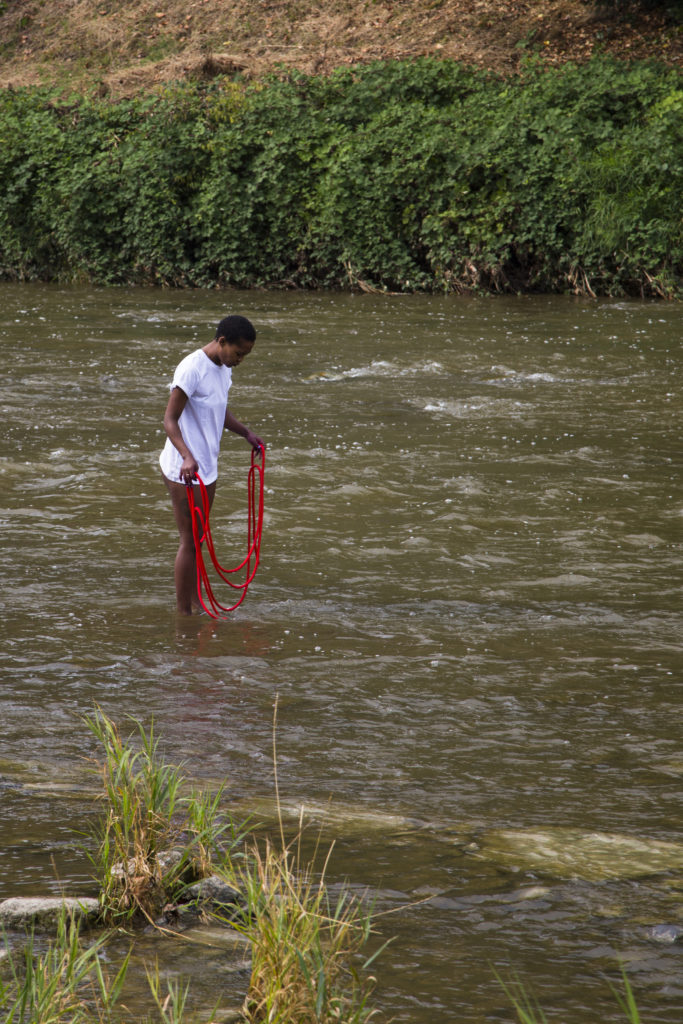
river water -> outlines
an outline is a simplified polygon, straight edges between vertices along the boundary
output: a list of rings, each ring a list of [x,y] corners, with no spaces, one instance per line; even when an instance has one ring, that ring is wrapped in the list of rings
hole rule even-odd
[[[674,1024],[683,1005],[683,911],[681,680],[680,306],[549,297],[483,298],[92,289],[2,284],[0,288],[2,367],[2,686],[0,690],[0,897],[86,889],[89,867],[74,838],[94,811],[88,758],[98,753],[80,721],[97,704],[125,729],[128,715],[155,727],[166,755],[206,785],[225,781],[232,806],[273,818],[272,726],[276,695],[279,784],[286,813],[302,805],[336,843],[330,873],[375,896],[381,937],[395,939],[377,963],[376,1005],[395,1020],[422,1024],[513,1020],[494,973],[519,976],[551,1018],[584,1024],[624,1019],[613,992],[623,962],[647,1024]],[[262,563],[246,600],[228,622],[175,618],[172,580],[175,533],[157,463],[168,384],[179,358],[207,341],[225,311],[250,315],[259,331],[255,351],[235,372],[230,407],[268,443]],[[231,434],[224,442],[212,529],[223,562],[238,561],[245,545],[247,446]],[[229,986],[216,968],[209,1004]]]

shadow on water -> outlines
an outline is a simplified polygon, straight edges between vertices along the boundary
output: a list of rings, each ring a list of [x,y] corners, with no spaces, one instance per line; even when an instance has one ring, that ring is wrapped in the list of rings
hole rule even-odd
[[[680,944],[669,940],[681,924],[681,864],[656,845],[682,842],[680,812],[680,551],[681,493],[673,440],[681,434],[678,390],[679,310],[672,306],[549,298],[483,299],[77,289],[2,285],[3,415],[3,621],[0,774],[0,846],[4,855],[0,897],[87,885],[88,868],[71,835],[95,812],[89,760],[98,754],[78,720],[97,703],[116,720],[153,718],[168,756],[211,785],[225,780],[233,806],[272,815],[271,725],[275,695],[279,698],[279,776],[284,802],[328,809],[327,834],[337,839],[332,871],[376,895],[382,934],[398,936],[379,962],[378,1004],[400,1021],[510,1019],[492,970],[520,972],[546,1008],[578,1023],[621,1019],[610,988],[620,956],[632,978],[644,1020],[669,1024],[682,1000]],[[269,443],[262,564],[246,601],[228,622],[177,619],[172,609],[173,527],[157,464],[167,385],[181,356],[206,341],[226,309],[249,314],[260,330],[254,354],[237,370],[230,402]],[[232,436],[224,444],[213,525],[221,555],[233,562],[244,549],[248,450]],[[614,871],[594,869],[591,835]],[[634,841],[652,870],[633,872]]]

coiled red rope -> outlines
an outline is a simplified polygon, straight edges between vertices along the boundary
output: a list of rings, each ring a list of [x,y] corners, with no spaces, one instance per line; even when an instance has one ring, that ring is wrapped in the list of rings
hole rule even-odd
[[[191,518],[196,558],[198,599],[205,612],[214,619],[227,618],[220,613],[234,611],[246,597],[248,587],[255,575],[259,563],[264,507],[264,486],[265,448],[261,446],[258,450],[261,461],[257,463],[257,451],[252,449],[251,464],[247,479],[248,505],[247,540],[247,554],[240,564],[229,570],[220,564],[216,555],[209,520],[209,505],[206,486],[197,473],[196,477],[201,493],[203,510],[194,501],[194,485],[190,484],[186,488]],[[218,576],[232,588],[241,591],[239,598],[232,606],[224,606],[215,598],[203,555],[202,544],[206,545],[213,566]],[[229,577],[244,570],[243,582],[234,582]]]

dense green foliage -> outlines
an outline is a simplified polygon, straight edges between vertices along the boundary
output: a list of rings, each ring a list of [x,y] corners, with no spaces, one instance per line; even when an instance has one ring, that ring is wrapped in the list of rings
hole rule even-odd
[[[521,75],[506,78],[443,61],[386,62],[340,71],[328,78],[293,75],[247,86],[220,79],[207,86],[180,85],[160,96],[117,102],[78,98],[67,104],[38,89],[0,93],[0,273],[6,277],[200,285],[288,285],[460,291],[470,289],[566,291],[601,294],[681,295],[683,291],[683,74],[653,63],[624,64],[600,57],[585,65],[551,69],[530,61]]]

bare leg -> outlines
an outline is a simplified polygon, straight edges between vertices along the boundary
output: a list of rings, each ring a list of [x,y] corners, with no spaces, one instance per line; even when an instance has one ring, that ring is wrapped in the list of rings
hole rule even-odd
[[[196,570],[196,559],[191,518],[185,485],[168,480],[164,475],[164,481],[171,497],[173,512],[179,534],[180,541],[175,561],[174,570],[178,614],[190,615],[194,610],[199,610],[200,606],[197,591]],[[210,510],[215,495],[216,483],[207,485],[208,504]],[[195,485],[194,492],[194,499],[197,506],[204,512],[200,488]]]

